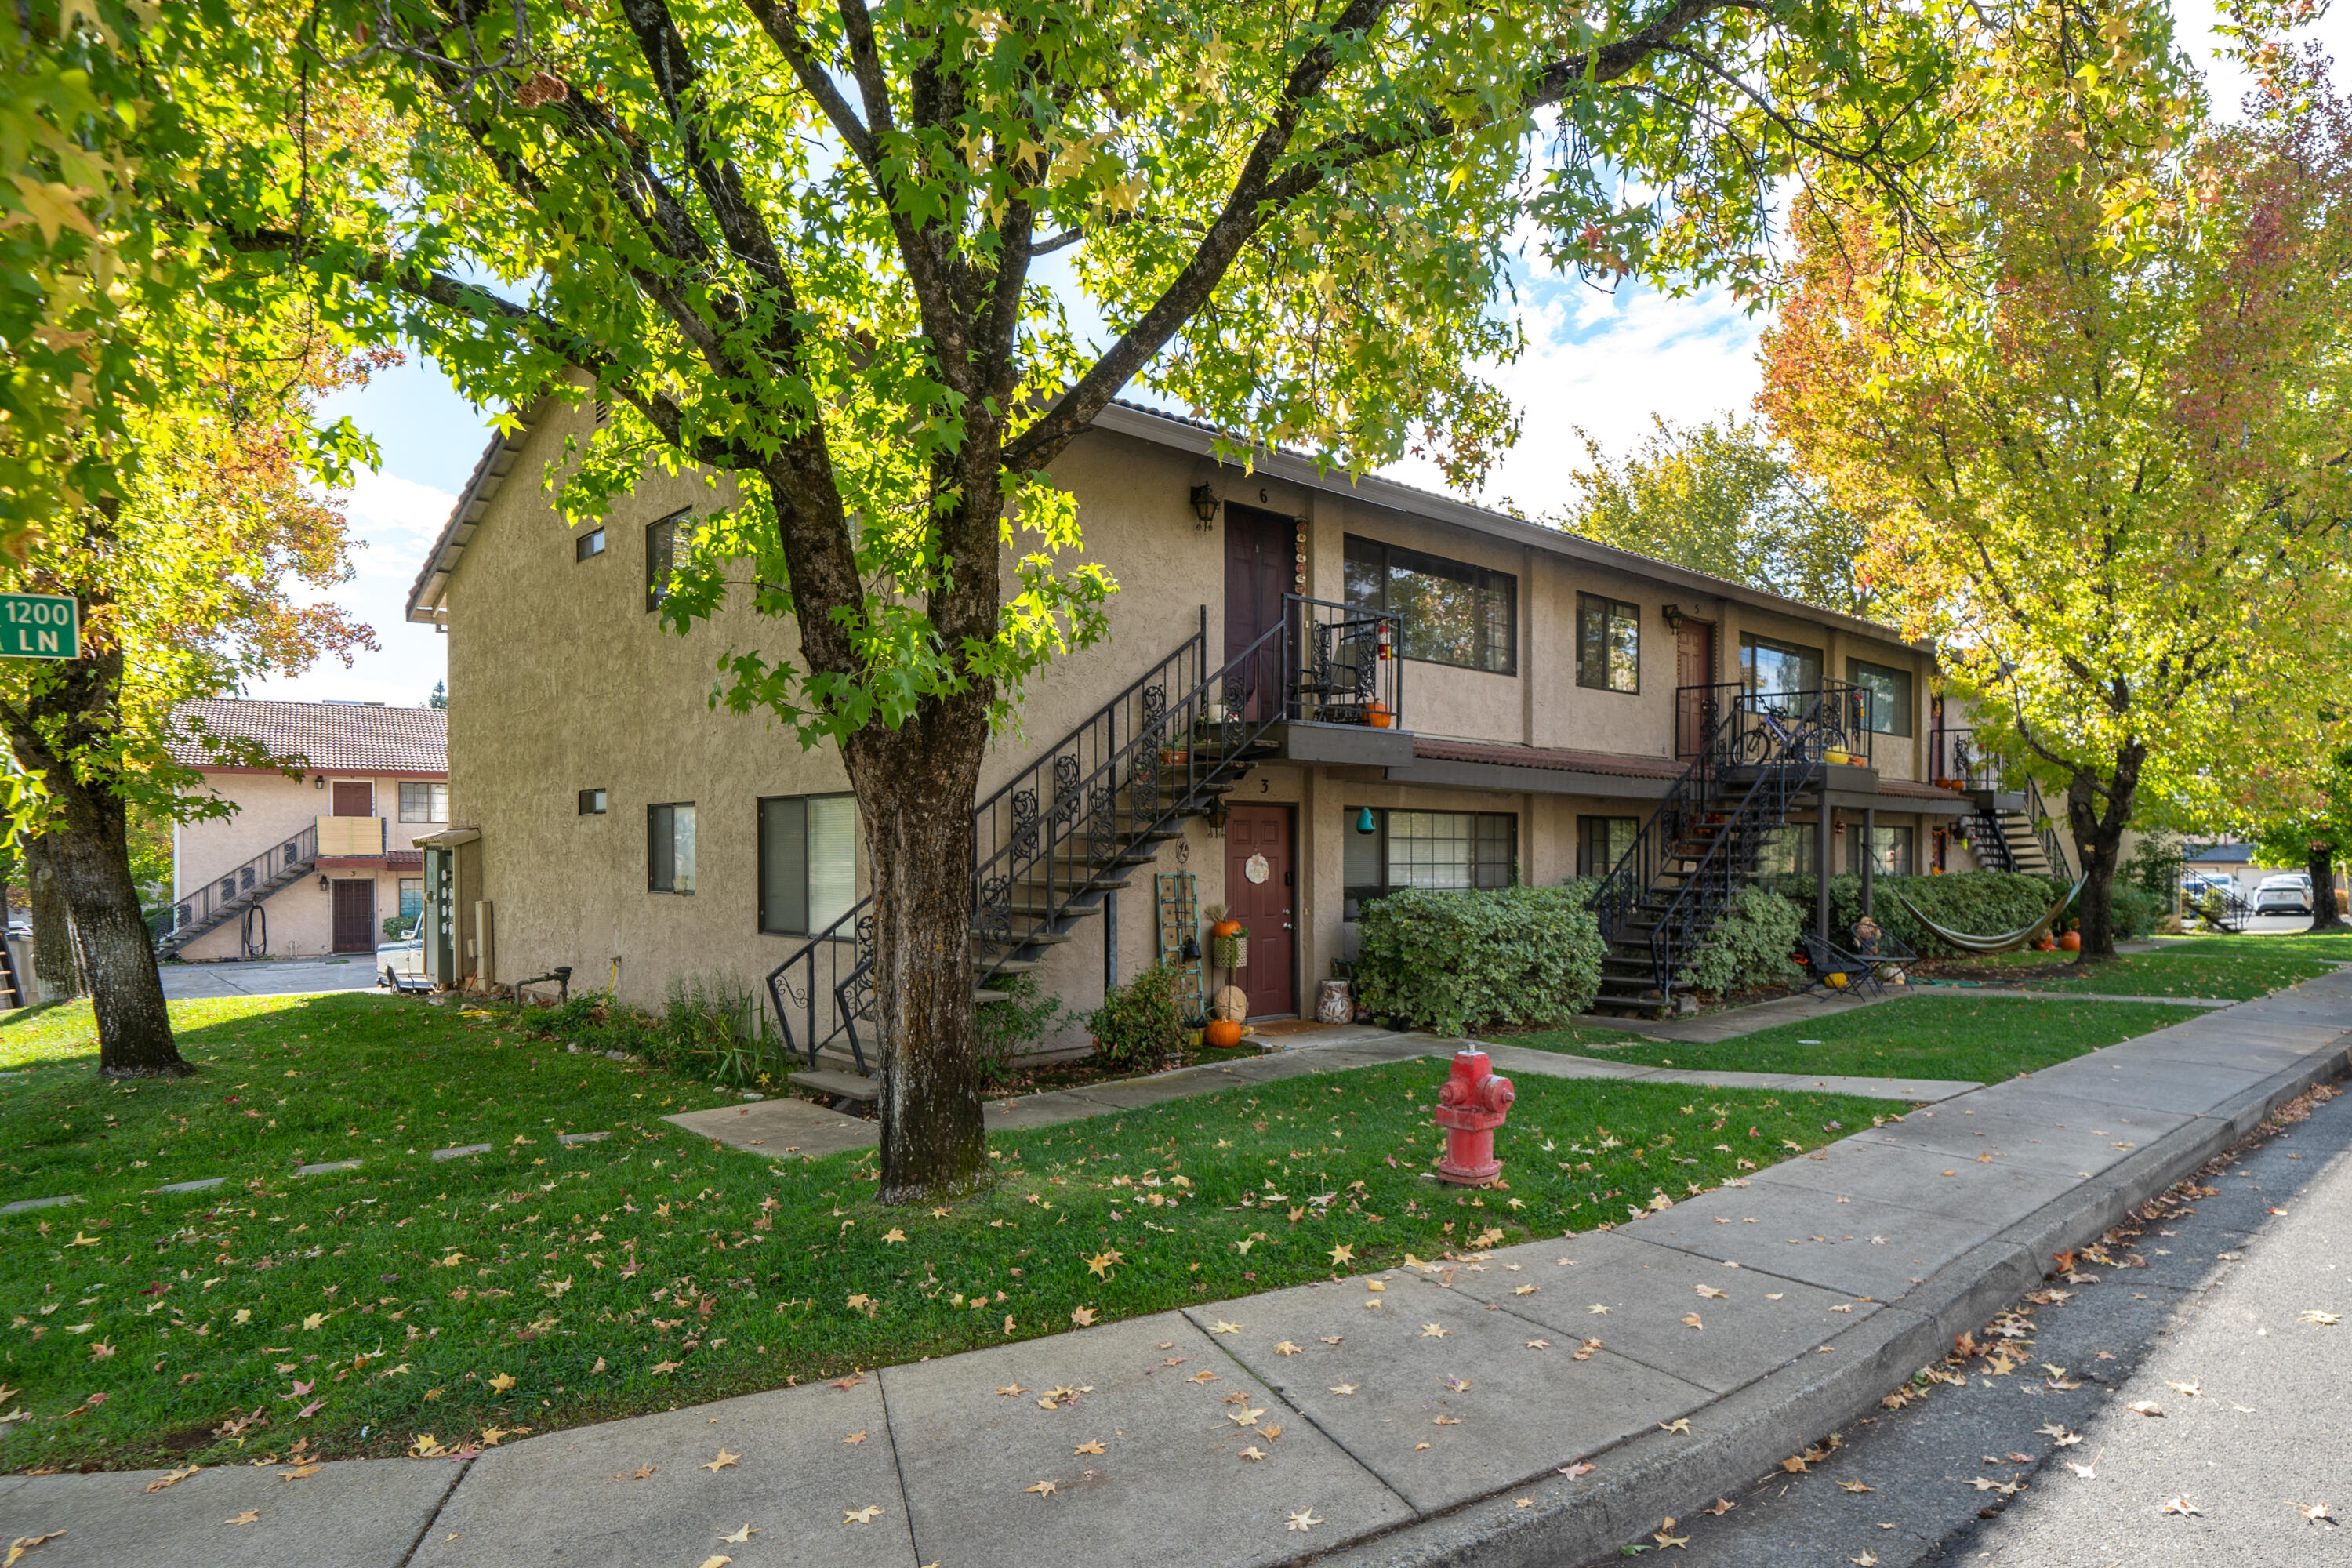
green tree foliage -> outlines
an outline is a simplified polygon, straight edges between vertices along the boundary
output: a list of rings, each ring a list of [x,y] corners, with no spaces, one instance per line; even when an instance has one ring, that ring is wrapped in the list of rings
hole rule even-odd
[[[2339,308],[2352,259],[2352,118],[2316,67],[2280,56],[2246,125],[2208,124],[2160,11],[2118,11],[2092,32],[2068,14],[1954,89],[1977,103],[1931,209],[1933,252],[1904,215],[1811,208],[1804,220],[1803,286],[1768,340],[1765,411],[1832,495],[1874,530],[1866,572],[1901,606],[1913,631],[1937,637],[1953,689],[1972,706],[1981,742],[2059,789],[2088,880],[2081,910],[2087,953],[2111,952],[2109,909],[2122,834],[2148,804],[2172,820],[2215,815],[2272,759],[2314,754],[2323,744],[2322,704],[2352,651],[2343,524],[2352,507],[2344,432],[2352,415],[2352,320]],[[2128,97],[2112,84],[2151,71],[2159,89]]]
[[[559,470],[565,513],[595,517],[650,467],[709,474],[713,500],[664,613],[681,627],[744,595],[774,629],[725,661],[722,700],[841,747],[866,832],[873,882],[885,1201],[935,1195],[984,1179],[971,962],[970,807],[988,737],[1045,661],[1101,635],[1108,576],[1076,559],[1078,522],[1049,468],[1118,393],[1138,381],[1234,434],[1225,455],[1286,440],[1360,469],[1414,448],[1474,479],[1515,428],[1507,404],[1475,367],[1515,353],[1517,331],[1489,308],[1522,223],[1562,262],[1597,271],[1711,279],[1758,295],[1777,184],[1810,158],[1868,166],[1891,189],[1937,144],[1936,84],[2010,19],[2000,6],[1757,6],[1735,0],[1482,6],[1344,0],[1320,9],[1031,0],[981,9],[916,0],[435,4],[428,0],[322,0],[293,23],[236,0],[193,0],[166,13],[164,58],[230,101],[201,154],[180,164],[173,209],[196,231],[249,255],[252,285],[299,288],[350,334],[414,337],[481,404],[593,397],[611,411]]]
[[[1573,475],[1580,493],[1556,520],[1560,527],[1603,543],[1852,615],[1869,615],[1875,595],[1855,578],[1855,563],[1864,546],[1864,531],[1853,516],[1830,501],[1819,487],[1791,466],[1789,454],[1759,422],[1734,417],[1683,426],[1654,416],[1654,428],[1622,458],[1612,460],[1597,439],[1580,430],[1590,464]]]
[[[2268,818],[2252,837],[2259,863],[2302,866],[2311,878],[2314,896],[2313,931],[2344,930],[2347,922],[2338,911],[2333,893],[2338,868],[2352,863],[2352,747],[2326,751],[2320,766],[2295,771],[2294,790],[2287,792],[2297,806]]]

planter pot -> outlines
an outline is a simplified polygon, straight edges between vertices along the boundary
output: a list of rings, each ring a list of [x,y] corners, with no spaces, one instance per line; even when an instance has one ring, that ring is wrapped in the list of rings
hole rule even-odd
[[[1212,959],[1215,967],[1231,973],[1248,966],[1248,932],[1242,931],[1230,934],[1212,936]]]
[[[1318,982],[1316,1009],[1318,1022],[1335,1025],[1348,1024],[1353,1021],[1354,1012],[1350,984],[1348,980],[1328,979]]]

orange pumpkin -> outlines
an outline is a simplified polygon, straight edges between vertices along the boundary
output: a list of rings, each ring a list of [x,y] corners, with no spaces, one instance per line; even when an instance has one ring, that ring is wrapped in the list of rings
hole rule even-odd
[[[1226,938],[1239,933],[1242,929],[1242,924],[1238,920],[1227,919],[1213,923],[1210,928],[1210,933],[1213,938]]]
[[[1391,728],[1394,718],[1383,701],[1374,700],[1366,710],[1367,721],[1370,727],[1384,729]]]
[[[2058,943],[2059,948],[2069,952],[2079,952],[2082,945],[2080,931],[2069,931],[2060,937]]]
[[[1205,1027],[1205,1042],[1211,1047],[1218,1048],[1232,1048],[1242,1044],[1244,1029],[1240,1022],[1228,1019],[1213,1019]]]

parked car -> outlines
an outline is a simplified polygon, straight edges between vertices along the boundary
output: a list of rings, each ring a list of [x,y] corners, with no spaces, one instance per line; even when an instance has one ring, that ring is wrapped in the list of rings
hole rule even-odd
[[[430,991],[433,984],[425,973],[421,920],[390,941],[376,948],[376,963],[382,985],[395,994],[412,991]]]
[[[2256,915],[2290,913],[2310,915],[2313,911],[2311,886],[2308,873],[2292,873],[2266,877],[2258,886],[2252,901]]]

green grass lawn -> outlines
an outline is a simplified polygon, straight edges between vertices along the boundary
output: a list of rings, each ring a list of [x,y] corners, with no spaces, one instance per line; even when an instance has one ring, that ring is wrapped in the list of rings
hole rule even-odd
[[[2162,1004],[1979,998],[1948,994],[1914,995],[1802,1024],[1776,1027],[1720,1043],[1654,1042],[1630,1036],[1622,1046],[1596,1047],[1597,1030],[1584,1030],[1588,1044],[1564,1044],[1566,1031],[1510,1037],[1508,1043],[1705,1071],[1818,1072],[1824,1075],[1916,1078],[1988,1082],[2041,1068],[2193,1016],[2185,1009]]]
[[[2330,971],[2334,965],[2311,949],[2275,945],[2275,939],[2241,938],[2230,949],[2184,945],[2156,953],[2131,953],[2095,963],[2086,973],[2044,973],[2065,966],[2074,954],[2027,952],[1971,961],[1965,965],[1938,964],[1939,972],[2006,986],[2022,986],[2059,993],[2249,999]]]
[[[111,1086],[95,1078],[86,1006],[23,1013],[0,1023],[0,1069],[32,1063],[30,1079],[0,1079],[0,1202],[72,1192],[84,1202],[0,1218],[0,1413],[25,1412],[0,1447],[5,1470],[432,1451],[910,1360],[1423,1257],[1615,1223],[1871,1122],[1886,1102],[1830,1096],[1715,1093],[1677,1086],[1527,1080],[1498,1144],[1510,1186],[1474,1194],[1443,1189],[1422,1174],[1443,1141],[1428,1117],[1444,1065],[1428,1061],[1307,1077],[991,1141],[999,1179],[981,1196],[940,1208],[883,1210],[872,1202],[873,1155],[775,1162],[690,1135],[658,1118],[718,1102],[709,1088],[528,1037],[507,1014],[467,1014],[363,995],[175,1003],[193,1079]],[[207,1194],[162,1194],[159,1184],[215,1174],[230,1180]],[[298,1178],[298,1163],[357,1157],[358,1170]],[[489,1152],[436,1163],[432,1149],[488,1142]],[[564,1131],[606,1131],[604,1142],[564,1146]]]
[[[2336,962],[2352,962],[2352,933],[2265,932],[2160,939],[2165,954],[2185,953],[2231,957],[2271,956],[2315,959]]]

